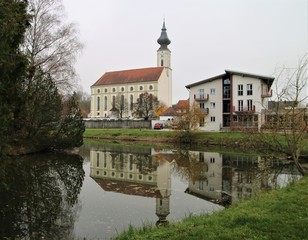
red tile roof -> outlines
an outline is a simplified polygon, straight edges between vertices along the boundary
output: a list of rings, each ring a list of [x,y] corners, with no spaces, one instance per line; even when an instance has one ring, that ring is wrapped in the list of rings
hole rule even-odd
[[[164,112],[159,116],[176,116],[177,114],[173,107],[170,107]]]
[[[129,70],[115,71],[111,72],[107,72],[94,83],[93,86],[102,85],[117,84],[121,84],[132,83],[141,82],[158,81],[159,78],[164,68],[162,67],[153,67],[151,68],[133,69]]]
[[[92,177],[101,188],[105,191],[112,192],[116,192],[128,195],[142,196],[145,197],[158,198],[162,197],[160,192],[157,188],[157,185],[153,185],[142,183],[128,182],[122,181],[115,179],[114,180],[98,178]]]
[[[189,100],[179,100],[176,106],[177,109],[189,109]]]

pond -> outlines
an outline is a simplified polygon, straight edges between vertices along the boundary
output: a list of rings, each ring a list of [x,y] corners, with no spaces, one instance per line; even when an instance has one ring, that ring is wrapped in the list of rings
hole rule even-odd
[[[140,227],[146,225],[164,224],[197,214],[207,214],[221,210],[240,199],[252,196],[264,190],[272,189],[283,186],[300,177],[294,166],[275,160],[265,160],[262,156],[239,153],[228,154],[215,151],[200,151],[171,148],[140,146],[135,144],[105,143],[103,144],[86,144],[80,148],[80,155],[71,156],[60,154],[38,154],[3,160],[0,161],[0,238],[25,239],[107,239],[120,233],[131,225]]]

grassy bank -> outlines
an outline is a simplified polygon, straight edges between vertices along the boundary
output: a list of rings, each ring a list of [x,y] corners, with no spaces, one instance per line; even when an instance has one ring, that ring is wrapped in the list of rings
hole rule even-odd
[[[165,227],[146,226],[138,229],[131,227],[115,239],[121,240],[128,239],[149,239],[172,239],[176,240],[181,239],[209,239],[213,240],[230,239],[277,239],[281,240],[300,239],[308,239],[308,176],[296,182],[291,184],[285,188],[264,193],[252,199],[246,200],[227,209],[208,216],[207,215],[190,217],[180,222],[170,224]]]
[[[83,137],[90,139],[94,139],[128,141],[137,141],[157,143],[175,143],[179,138],[180,132],[176,131],[163,130],[141,129],[124,129],[86,129]],[[205,146],[221,146],[238,149],[250,151],[252,150],[257,151],[262,151],[265,149],[261,149],[261,145],[256,144],[256,140],[260,140],[260,136],[258,136],[252,133],[238,132],[200,132],[192,132],[191,137],[194,141],[194,145]],[[308,155],[308,137],[306,137],[302,143],[301,151],[304,155]],[[280,141],[282,146],[286,145],[285,139],[282,135]],[[262,137],[270,137],[270,133],[262,135]]]

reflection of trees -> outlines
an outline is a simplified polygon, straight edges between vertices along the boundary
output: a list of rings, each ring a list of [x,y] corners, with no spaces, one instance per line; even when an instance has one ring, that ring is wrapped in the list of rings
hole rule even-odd
[[[38,239],[43,237],[50,239],[59,239],[68,238],[72,231],[74,221],[76,217],[78,196],[84,179],[84,172],[82,166],[82,159],[78,156],[71,156],[61,155],[47,154],[28,156],[16,159],[6,159],[0,161],[0,213],[0,238],[16,239]]]
[[[208,165],[199,158],[199,152],[194,152],[180,149],[176,151],[175,157],[174,157],[177,164],[176,165],[174,169],[176,173],[184,179],[188,181],[190,180],[194,182],[203,179],[201,180],[206,180],[206,178],[205,174],[208,170]]]

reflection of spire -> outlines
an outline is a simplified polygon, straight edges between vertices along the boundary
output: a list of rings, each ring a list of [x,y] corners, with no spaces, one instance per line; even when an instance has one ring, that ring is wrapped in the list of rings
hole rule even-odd
[[[156,215],[157,215],[159,219],[156,224],[165,224],[169,222],[166,219],[167,217],[170,213],[170,205],[171,185],[171,164],[167,161],[163,160],[160,160],[159,165],[157,169],[158,177],[159,175],[158,182],[158,189],[160,190],[161,196],[160,198],[156,198]]]

